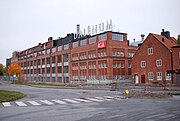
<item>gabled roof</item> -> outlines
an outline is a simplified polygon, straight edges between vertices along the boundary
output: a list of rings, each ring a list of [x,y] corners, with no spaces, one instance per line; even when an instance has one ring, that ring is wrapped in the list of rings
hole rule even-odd
[[[158,41],[169,49],[171,49],[172,46],[176,46],[177,44],[176,39],[174,37],[170,37],[169,39],[162,35],[155,34],[149,33],[152,34]]]

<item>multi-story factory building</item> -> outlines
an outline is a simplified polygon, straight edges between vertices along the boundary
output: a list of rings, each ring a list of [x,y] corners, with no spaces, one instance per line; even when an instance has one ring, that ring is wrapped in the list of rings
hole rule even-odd
[[[17,62],[21,67],[24,73],[25,80],[51,82],[68,83],[86,82],[91,83],[111,83],[114,79],[114,81],[123,80],[127,80],[131,78],[131,60],[133,56],[137,50],[137,47],[133,46],[129,46],[129,42],[127,39],[127,34],[125,33],[114,32],[110,31],[107,31],[102,33],[91,36],[90,35],[86,36],[80,36],[77,34],[69,34],[64,38],[59,38],[55,40],[51,37],[47,40],[49,41],[44,43],[39,43],[38,45],[20,52],[13,52],[13,57],[11,58],[11,62]]]

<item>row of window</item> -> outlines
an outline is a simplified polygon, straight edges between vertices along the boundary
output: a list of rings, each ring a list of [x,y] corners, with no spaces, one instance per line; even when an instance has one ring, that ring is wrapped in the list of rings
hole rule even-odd
[[[50,67],[48,67],[46,68],[46,72],[45,72],[45,68],[42,68],[42,73],[39,67],[39,69],[29,69],[25,70],[27,69],[23,70],[25,75],[26,74],[34,74],[32,73],[37,74],[41,74],[41,73],[43,74],[47,73],[48,75],[50,72]],[[62,73],[62,67],[57,67],[57,73]],[[64,66],[64,73],[68,73],[68,66]],[[56,73],[56,67],[52,67],[52,73]]]
[[[148,80],[154,80],[154,73],[153,72],[149,72],[148,75]],[[156,76],[157,80],[162,80],[162,72],[157,72],[156,74],[157,78]],[[166,77],[166,80],[171,80],[171,74],[169,73],[165,73]]]
[[[160,59],[156,60],[156,65],[157,67],[161,67],[162,65],[162,61],[163,60]],[[141,61],[140,66],[141,64],[141,68],[145,68],[146,66],[146,61]]]

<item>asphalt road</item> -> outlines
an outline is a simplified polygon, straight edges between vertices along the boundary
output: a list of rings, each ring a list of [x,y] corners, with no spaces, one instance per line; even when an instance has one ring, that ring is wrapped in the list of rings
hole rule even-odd
[[[0,84],[0,89],[3,89],[24,92],[27,96],[24,98],[14,102],[10,102],[10,106],[0,104],[0,121],[160,121],[158,120],[167,121],[180,121],[180,96],[174,96],[173,98],[159,99],[125,99],[115,98],[115,95],[118,95],[118,92],[113,91],[95,90],[62,89],[40,88],[18,85],[14,85],[6,83]],[[83,102],[76,99],[83,99],[90,102]],[[54,100],[58,100],[62,101],[61,103],[54,102]],[[30,103],[28,101],[34,101]],[[38,103],[40,105],[34,105]],[[66,103],[64,104],[62,102]]]

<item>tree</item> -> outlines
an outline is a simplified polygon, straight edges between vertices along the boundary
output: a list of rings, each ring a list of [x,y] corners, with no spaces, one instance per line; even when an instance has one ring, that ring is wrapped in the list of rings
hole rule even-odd
[[[177,44],[179,44],[180,46],[180,34],[178,35]]]
[[[5,69],[3,65],[1,63],[0,66],[0,76],[3,76],[5,71]]]
[[[9,75],[14,76],[12,75],[20,76],[22,74],[21,67],[16,63],[11,63],[8,68],[8,71]]]

